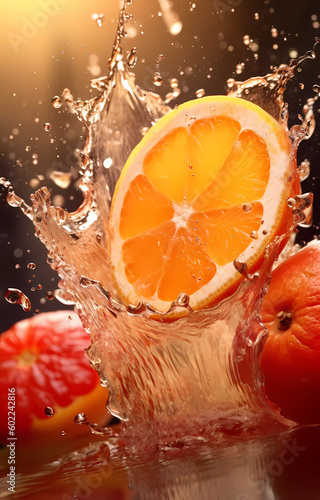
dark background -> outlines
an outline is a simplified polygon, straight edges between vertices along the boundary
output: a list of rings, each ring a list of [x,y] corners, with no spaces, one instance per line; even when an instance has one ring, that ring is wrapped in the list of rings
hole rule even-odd
[[[72,211],[80,204],[81,196],[75,188],[64,190],[55,185],[49,178],[50,170],[68,171],[77,164],[72,151],[83,144],[83,130],[75,116],[69,114],[65,108],[53,109],[51,99],[68,86],[75,97],[87,98],[91,96],[89,82],[93,76],[88,69],[93,54],[96,58],[95,69],[100,66],[99,77],[104,74],[115,33],[119,1],[94,1],[89,3],[77,0],[53,0],[51,16],[41,17],[46,2],[16,0],[2,5],[1,21],[2,73],[0,100],[2,120],[0,134],[1,156],[1,175],[10,180],[18,194],[28,201],[30,193],[45,184],[52,193],[54,202]],[[134,16],[124,48],[129,51],[133,45],[138,48],[138,62],[135,70],[138,86],[158,92],[163,98],[170,89],[169,80],[177,77],[182,92],[176,103],[194,98],[197,89],[204,87],[206,94],[226,94],[226,79],[233,77],[239,80],[268,73],[272,67],[288,62],[294,50],[300,55],[313,47],[314,39],[319,34],[320,10],[317,1],[288,2],[242,0],[202,1],[189,2],[174,0],[173,5],[183,24],[180,35],[171,36],[159,14],[160,8],[157,0],[135,0],[129,10]],[[49,302],[45,293],[57,289],[58,277],[46,263],[46,250],[35,237],[32,223],[16,208],[8,207],[5,198],[5,192],[1,187],[0,206],[0,268],[1,278],[0,301],[0,331],[4,331],[16,321],[39,312],[64,307],[55,299]],[[289,84],[285,96],[290,112],[289,124],[298,123],[298,115],[307,99],[314,96],[313,85],[320,82],[320,46],[315,60],[304,61],[294,81]],[[297,240],[305,242],[317,235],[320,210],[317,193],[319,184],[319,127],[312,138],[299,146],[298,161],[308,158],[311,163],[311,175],[303,184],[303,191],[313,191],[315,195],[315,224],[309,229],[301,229]],[[30,299],[33,307],[30,312],[24,312],[20,306],[7,303],[3,295],[8,287],[21,289]],[[259,47],[257,61],[252,50],[242,40],[247,34]],[[104,13],[105,19],[100,29],[91,18],[91,13]],[[159,71],[163,78],[163,85],[156,88],[152,81],[153,71]],[[239,63],[244,63],[242,74],[236,74],[236,68]],[[42,125],[48,121],[52,129],[47,133]],[[34,270],[26,268],[29,262],[37,264]],[[37,154],[37,165],[33,164],[32,154]]]

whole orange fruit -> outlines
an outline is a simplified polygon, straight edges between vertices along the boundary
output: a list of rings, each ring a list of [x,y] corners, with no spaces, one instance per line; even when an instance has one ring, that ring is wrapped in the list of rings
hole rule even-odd
[[[277,267],[272,274],[269,290],[263,301],[261,311],[261,318],[269,333],[261,358],[261,367],[265,377],[265,388],[268,398],[279,406],[284,417],[300,423],[320,423],[320,243],[316,243],[306,247]]]
[[[86,425],[79,425],[74,422],[74,417],[79,413],[86,413],[90,422],[104,424],[111,418],[104,406],[108,396],[108,390],[101,386],[97,373],[90,367],[88,359],[84,355],[84,349],[91,342],[76,313],[72,311],[55,311],[57,312],[44,313],[16,323],[0,336],[0,441],[7,444],[7,439],[17,438],[19,443],[25,442],[41,444],[49,441],[54,442],[87,432]]]

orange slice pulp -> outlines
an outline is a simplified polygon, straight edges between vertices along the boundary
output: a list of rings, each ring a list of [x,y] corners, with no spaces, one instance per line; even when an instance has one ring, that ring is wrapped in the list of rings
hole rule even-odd
[[[111,238],[110,251],[115,287],[120,299],[127,304],[136,304],[144,300],[160,311],[166,311],[181,292],[190,295],[190,304],[195,310],[213,305],[235,289],[242,277],[233,264],[235,259],[243,259],[249,271],[255,270],[261,262],[266,245],[278,235],[285,233],[292,224],[292,214],[286,202],[287,198],[298,193],[299,183],[289,139],[284,128],[262,109],[247,101],[233,97],[212,96],[185,103],[162,118],[147,133],[131,154],[118,181],[113,198],[110,219]]]

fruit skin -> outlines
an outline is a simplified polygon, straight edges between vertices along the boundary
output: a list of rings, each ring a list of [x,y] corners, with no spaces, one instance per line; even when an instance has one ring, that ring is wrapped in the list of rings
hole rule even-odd
[[[269,290],[263,301],[261,311],[261,318],[269,333],[261,357],[261,367],[265,377],[265,390],[268,397],[271,401],[280,407],[281,415],[286,418],[304,424],[311,424],[320,423],[320,242],[316,243],[306,247],[280,265],[273,271]],[[280,312],[291,313],[292,317],[282,315],[282,320],[277,317]]]
[[[73,418],[79,413],[86,413],[90,422],[104,425],[111,419],[105,408],[108,392],[100,383],[97,373],[89,366],[89,362],[84,356],[84,348],[89,345],[90,340],[75,312],[67,310],[44,313],[16,323],[0,336],[0,387],[1,393],[0,442],[6,443],[8,435],[8,389],[15,387],[15,407],[10,409],[14,412],[15,427],[14,432],[20,443],[36,445],[64,441],[73,436],[80,436],[89,432],[88,426],[76,424]],[[66,404],[60,406],[49,401],[47,405],[53,407],[55,415],[48,417],[45,412],[47,397],[51,397],[51,384],[42,380],[45,372],[52,381],[51,370],[55,377],[55,388],[65,399]],[[25,366],[21,367],[21,354],[25,351],[39,353],[38,361],[33,359]],[[73,374],[76,367],[80,371],[76,374],[78,381],[76,385]],[[73,343],[72,360],[68,355],[68,350]],[[30,385],[35,388],[30,401]],[[34,377],[34,384],[32,384],[30,377]],[[42,392],[48,391],[45,398]],[[72,383],[72,389],[67,388]]]

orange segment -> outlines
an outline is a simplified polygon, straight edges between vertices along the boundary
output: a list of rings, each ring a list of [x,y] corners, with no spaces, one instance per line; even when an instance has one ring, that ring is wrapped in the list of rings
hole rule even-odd
[[[170,200],[154,189],[146,177],[142,175],[138,175],[131,183],[124,200],[121,212],[120,227],[120,235],[125,240],[145,231],[152,229],[171,219],[174,214],[174,210],[173,205]]]
[[[116,186],[110,214],[111,240],[111,259],[115,288],[123,303],[134,304],[146,300],[158,310],[166,311],[181,292],[190,295],[190,304],[195,310],[211,305],[233,290],[235,286],[243,277],[234,269],[233,260],[240,258],[247,264],[248,272],[256,270],[263,257],[264,249],[276,236],[288,231],[293,221],[286,202],[287,198],[297,193],[299,187],[290,142],[283,127],[257,105],[232,97],[214,96],[186,103],[164,117],[149,131],[131,154]]]
[[[241,130],[240,122],[227,117],[213,117],[215,118],[198,120],[191,126],[189,135],[190,153],[193,177],[188,190],[187,196],[189,200],[194,200],[216,177],[229,153]]]
[[[210,119],[197,120],[191,125],[189,130],[184,128],[178,128],[173,130],[154,146],[143,161],[143,170],[156,189],[177,203],[192,201],[210,184],[219,171],[224,161],[228,156],[233,145],[241,129],[238,121],[225,117],[219,117]]]
[[[263,207],[260,202],[252,203],[250,212],[245,212],[242,206],[233,207],[228,209],[216,210],[200,213],[196,213],[189,217],[188,224],[189,229],[194,228],[199,239],[204,246],[209,257],[218,265],[223,266],[235,260],[250,244],[255,236],[261,225],[263,211]]]
[[[191,175],[189,171],[190,159],[188,144],[188,133],[186,129],[182,128],[176,128],[169,133],[152,148],[147,154],[143,162],[143,171],[153,185],[158,191],[177,203],[183,202],[185,194],[185,187],[188,183],[188,179]]]
[[[174,301],[182,291],[189,295],[193,294],[210,281],[216,272],[216,267],[203,248],[201,242],[197,241],[195,236],[184,228],[179,228],[174,238],[171,238],[165,258],[165,263],[163,267],[163,273],[159,282],[158,295],[159,299],[165,301]]]
[[[128,281],[133,284],[138,293],[146,299],[150,299],[156,292],[159,280],[162,274],[163,262],[166,254],[170,239],[174,237],[175,229],[175,225],[171,222],[167,222],[157,229],[129,239],[125,241],[122,251],[122,258],[125,265],[125,271]]]
[[[205,251],[201,242],[184,227],[177,230],[174,222],[169,222],[154,230],[127,240],[123,245],[122,254],[127,279],[144,298],[149,299],[156,293],[163,301],[174,301],[181,292],[192,294],[211,280],[215,273],[216,267]],[[144,253],[147,247],[148,252]]]
[[[269,179],[270,161],[266,143],[258,134],[250,130],[244,130],[239,136],[233,146],[232,150],[213,181],[198,197],[193,204],[194,210],[209,210],[213,208],[223,208],[243,203],[247,203],[261,198],[265,191]]]

